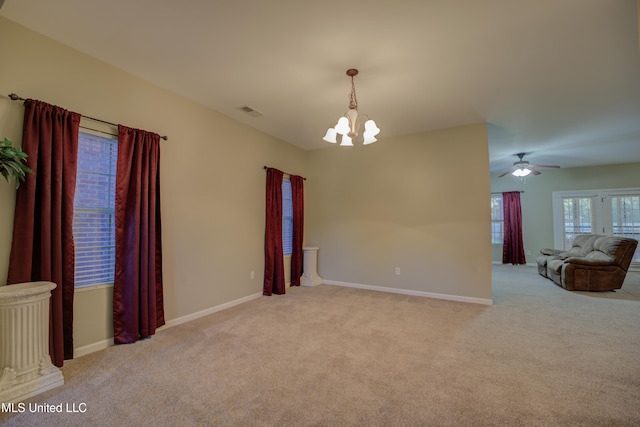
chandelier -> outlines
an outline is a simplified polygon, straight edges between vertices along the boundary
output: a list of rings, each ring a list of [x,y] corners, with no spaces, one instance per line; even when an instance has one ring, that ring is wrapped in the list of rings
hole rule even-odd
[[[345,72],[351,79],[351,91],[349,95],[349,109],[338,121],[335,127],[328,129],[322,140],[331,143],[337,143],[337,135],[341,135],[341,141],[340,146],[353,146],[353,138],[357,137],[359,129],[364,125],[363,140],[363,145],[371,144],[377,141],[375,137],[380,131],[375,122],[366,115],[358,115],[357,107],[358,106],[354,81],[354,77],[358,74],[358,69],[349,69]]]

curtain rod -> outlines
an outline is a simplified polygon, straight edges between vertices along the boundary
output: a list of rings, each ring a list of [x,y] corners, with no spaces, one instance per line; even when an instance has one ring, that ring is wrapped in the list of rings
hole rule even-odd
[[[82,117],[94,121],[118,127],[118,124],[107,121],[89,116],[83,115],[81,114]],[[26,101],[26,99],[19,96],[14,93],[12,93],[8,95],[11,100],[18,101]],[[168,136],[160,136],[160,138],[164,140],[168,140]],[[99,131],[97,132],[101,132],[103,131]],[[90,129],[93,130],[95,129]],[[105,133],[107,132],[102,132]]]
[[[286,172],[282,172],[287,175],[292,176],[292,174]],[[270,169],[269,168],[268,166],[264,166],[264,170]],[[307,180],[305,179],[307,178],[303,177],[302,176],[303,180]]]
[[[505,192],[503,192],[492,192],[489,194],[501,194]],[[515,192],[524,193],[524,191],[504,191],[507,192]]]

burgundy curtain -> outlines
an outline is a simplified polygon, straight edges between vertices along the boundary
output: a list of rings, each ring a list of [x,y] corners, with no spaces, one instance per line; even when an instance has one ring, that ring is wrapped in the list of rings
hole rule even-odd
[[[164,325],[161,233],[159,166],[160,158],[160,136],[154,133],[128,128],[119,124],[118,133],[118,152],[116,182],[115,217],[115,227],[116,253],[113,298],[114,344],[130,343],[153,335],[157,327]]]
[[[303,251],[302,247],[304,223],[304,212],[303,177],[292,175],[290,179],[292,191],[293,229],[292,238],[291,278],[291,286],[300,286],[300,280],[303,270]]]
[[[503,258],[502,263],[521,264],[526,264],[526,259],[524,249],[522,234],[522,221],[520,197],[520,192],[517,191],[513,192],[503,192],[504,229]]]
[[[283,172],[272,168],[267,168],[267,174],[266,195],[265,248],[265,257],[263,291],[263,295],[269,296],[273,293],[278,294],[285,294],[285,286],[282,235],[282,190]]]
[[[22,149],[29,155],[27,165],[34,171],[34,175],[28,175],[17,191],[12,244],[7,282],[11,284],[34,281],[49,281],[57,284],[50,299],[49,343],[51,359],[54,365],[61,367],[64,360],[73,358],[73,313],[75,252],[72,226],[77,164],[78,138],[80,115],[40,101],[28,99],[25,103]]]

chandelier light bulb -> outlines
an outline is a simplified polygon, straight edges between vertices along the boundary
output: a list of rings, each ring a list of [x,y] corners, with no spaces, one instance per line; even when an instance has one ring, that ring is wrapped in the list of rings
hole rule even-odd
[[[364,125],[365,130],[363,135],[364,139],[363,145],[370,144],[378,140],[374,137],[381,131],[377,126],[373,120],[367,120]]]
[[[338,121],[335,127],[336,132],[339,134],[343,135],[347,135],[350,131],[349,121],[348,118],[343,116]]]
[[[343,135],[342,138],[340,146],[353,146],[352,139],[347,135]]]
[[[363,145],[367,145],[373,143],[377,141],[377,139],[373,136],[369,134],[368,135],[366,131],[363,135],[364,140],[363,141]]]
[[[336,137],[337,135],[336,129],[332,128],[328,128],[327,132],[323,138],[324,141],[331,143],[337,143]]]
[[[352,88],[349,97],[348,111],[340,118],[334,128],[329,128],[323,138],[324,141],[331,143],[337,143],[337,134],[341,135],[341,141],[340,146],[353,146],[353,139],[359,135],[359,131],[364,122],[363,145],[367,145],[378,141],[375,137],[380,131],[375,122],[366,115],[359,115],[357,108],[358,107],[354,82],[354,78],[358,73],[358,69],[349,69],[346,73],[351,79]]]

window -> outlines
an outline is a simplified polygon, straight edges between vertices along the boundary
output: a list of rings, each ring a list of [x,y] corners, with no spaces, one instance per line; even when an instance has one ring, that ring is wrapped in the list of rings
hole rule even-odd
[[[77,178],[74,202],[74,212],[73,231],[75,243],[75,287],[102,284],[112,284],[114,279],[115,251],[115,192],[117,149],[117,139],[108,138],[87,133],[80,132],[79,137]]]
[[[611,195],[612,233],[615,236],[626,237],[640,240],[640,194],[630,195]],[[639,254],[636,254],[635,261],[640,262]]]
[[[501,193],[496,195],[491,195],[491,213],[492,229],[491,234],[492,244],[498,245],[502,245],[504,241],[504,228],[503,205],[503,199]]]
[[[581,234],[586,234],[595,233],[596,226],[594,222],[594,207],[596,196],[572,197],[562,197],[563,207],[563,248],[570,249],[573,241],[575,237]]]
[[[293,222],[292,195],[291,183],[288,179],[282,181],[282,197],[283,203],[282,228],[283,250],[284,255],[292,255],[292,244]]]
[[[554,242],[557,248],[569,249],[573,240],[577,235],[590,233],[602,234],[640,239],[640,188],[634,189],[592,190],[568,192],[553,192],[554,228]],[[640,263],[640,251],[636,250],[632,263]]]

